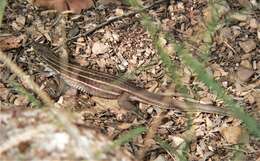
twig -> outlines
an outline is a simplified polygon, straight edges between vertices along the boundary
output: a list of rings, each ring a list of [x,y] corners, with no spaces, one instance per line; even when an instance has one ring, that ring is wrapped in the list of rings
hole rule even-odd
[[[224,41],[224,44],[233,51],[233,53],[237,54],[237,53],[233,47],[226,41]]]
[[[121,16],[119,16],[113,17],[102,23],[93,28],[86,32],[73,37],[68,39],[67,42],[71,41],[82,36],[84,36],[84,37],[89,35],[101,28],[102,28],[107,25],[112,23],[113,22],[123,19],[123,18],[132,16],[138,13],[143,12],[143,11],[154,7],[154,6],[167,1],[168,0],[160,0],[156,2],[155,2],[152,4],[147,6],[140,10],[135,11],[125,14]]]

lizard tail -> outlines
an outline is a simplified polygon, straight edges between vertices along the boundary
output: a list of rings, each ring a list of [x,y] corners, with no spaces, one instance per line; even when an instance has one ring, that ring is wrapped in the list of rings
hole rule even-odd
[[[216,106],[203,104],[191,102],[185,101],[175,100],[172,102],[173,106],[174,107],[175,107],[183,111],[190,112],[200,112],[211,113],[223,115],[231,115],[229,111],[227,109],[215,107]]]

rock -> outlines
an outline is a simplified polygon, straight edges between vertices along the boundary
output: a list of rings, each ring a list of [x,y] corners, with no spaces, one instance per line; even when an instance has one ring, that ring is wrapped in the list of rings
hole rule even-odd
[[[251,40],[248,40],[244,42],[240,41],[239,44],[239,45],[246,53],[250,52],[256,48],[256,44],[254,40],[250,39]]]
[[[243,67],[239,67],[237,73],[237,75],[238,79],[244,82],[248,81],[250,77],[254,74],[254,71]]]
[[[68,134],[64,132],[56,132],[58,133],[49,134],[51,135],[47,136],[48,141],[43,143],[41,146],[43,149],[50,153],[51,153],[51,152],[56,150],[60,152],[64,151],[66,147],[69,143],[69,140],[70,138]]]

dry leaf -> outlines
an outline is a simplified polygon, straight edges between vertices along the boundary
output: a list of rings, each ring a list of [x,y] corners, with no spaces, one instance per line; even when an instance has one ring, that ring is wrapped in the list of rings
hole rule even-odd
[[[163,155],[159,155],[156,159],[153,160],[155,161],[166,161],[165,157]]]
[[[109,46],[104,44],[100,42],[95,42],[92,47],[92,52],[94,55],[103,54],[107,52],[109,48]]]
[[[84,9],[87,9],[93,6],[93,0],[34,0],[33,3],[38,6],[43,7],[45,7],[49,9],[54,9],[60,12],[67,10],[70,10],[74,12],[79,13]]]
[[[121,16],[125,13],[124,12],[122,9],[116,9],[115,11],[115,15],[117,16]]]
[[[220,132],[227,142],[231,144],[246,143],[248,142],[248,135],[246,131],[239,126],[233,126],[231,127],[227,127],[222,129]]]
[[[260,90],[256,91],[255,99],[256,101],[256,107],[254,111],[255,111],[254,114],[255,118],[259,121],[260,121]]]
[[[0,83],[0,94],[1,92],[0,99],[3,100],[7,100],[8,99],[9,91],[10,93],[9,89],[5,88],[5,86],[4,85]],[[1,76],[0,75],[0,77],[1,77]]]
[[[124,113],[124,111],[123,111],[124,109],[120,109],[119,104],[118,106],[118,101],[113,99],[107,99],[99,97],[93,96],[90,98],[97,103],[96,104],[95,108],[98,109],[102,110],[106,109],[110,109],[110,110],[115,112],[118,113]]]
[[[248,81],[250,78],[254,73],[254,71],[243,67],[239,67],[237,73],[237,75],[238,79],[244,82]]]
[[[169,137],[172,141],[172,143],[174,147],[175,148],[179,146],[180,145],[186,141],[182,138],[177,136],[169,136]]]
[[[118,5],[122,5],[123,2],[120,0],[99,0],[98,3],[104,5],[114,4]]]
[[[241,41],[240,40],[239,45],[243,50],[244,52],[248,53],[256,49],[256,45],[257,45],[255,41],[253,39],[249,39],[249,40],[243,42]]]
[[[69,7],[69,9],[73,11],[74,12],[79,13],[82,12],[80,11],[84,9],[88,9],[90,8],[94,5],[93,0],[67,0]]]
[[[69,9],[65,1],[66,0],[34,0],[33,3],[38,6],[43,7],[45,7],[49,9],[55,9],[61,12],[62,11],[67,10]]]
[[[228,72],[227,72],[218,64],[215,63],[211,65],[211,69],[212,67],[214,77],[227,76],[228,74]]]
[[[133,125],[130,123],[121,123],[123,124],[119,124],[118,127],[120,130],[124,130],[128,129]]]
[[[0,49],[4,51],[7,50],[18,48],[22,45],[23,41],[24,43],[26,39],[26,36],[25,35],[22,35],[18,36],[5,36],[1,37],[0,35]]]
[[[20,31],[24,26],[26,22],[26,18],[24,16],[20,15],[19,14],[16,18],[16,20],[12,22],[12,27],[15,31],[16,30]]]

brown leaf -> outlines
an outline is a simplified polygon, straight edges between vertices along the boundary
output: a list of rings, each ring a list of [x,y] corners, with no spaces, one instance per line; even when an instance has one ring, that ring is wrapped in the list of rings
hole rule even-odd
[[[25,16],[21,15],[19,15],[15,18],[17,19],[11,23],[13,24],[11,25],[14,30],[16,30],[20,31],[24,26],[26,22],[26,20]]]
[[[237,75],[238,79],[244,82],[248,81],[250,78],[254,73],[254,71],[253,70],[242,67],[239,67],[237,73]]]
[[[104,5],[112,4],[121,5],[123,3],[125,3],[120,0],[99,0],[98,3]]]
[[[253,113],[255,117],[259,122],[260,120],[260,91],[256,91],[255,99],[256,101],[256,107],[254,111],[256,111]]]
[[[12,49],[19,48],[26,39],[26,36],[25,35],[22,35],[18,36],[3,36],[1,37],[0,35],[0,50],[4,50],[3,51]]]
[[[128,129],[133,125],[130,123],[121,123],[123,124],[119,124],[118,127],[120,130],[124,130]]]
[[[239,45],[243,50],[244,52],[248,53],[256,49],[256,45],[257,45],[255,41],[252,39],[250,39],[246,41],[241,41],[240,40]]]
[[[230,127],[227,127],[222,129],[220,132],[227,142],[231,144],[246,143],[248,143],[248,135],[247,133],[242,127],[238,126],[234,126]]]
[[[88,9],[94,5],[93,0],[67,0],[68,6],[69,4],[69,9],[77,13],[79,13],[82,11],[80,10],[87,9]]]
[[[92,47],[92,53],[95,55],[102,54],[106,53],[109,49],[109,46],[105,44],[98,41],[99,42],[95,42]]]
[[[93,6],[93,0],[34,0],[33,3],[38,6],[43,7],[45,7],[49,9],[54,9],[60,12],[67,10],[70,10],[74,12],[79,13],[84,9],[87,9]]]
[[[64,0],[34,0],[33,3],[38,6],[41,7],[45,7],[49,9],[55,9],[60,12],[66,10],[68,10],[69,9],[67,3],[66,5],[66,1]]]

